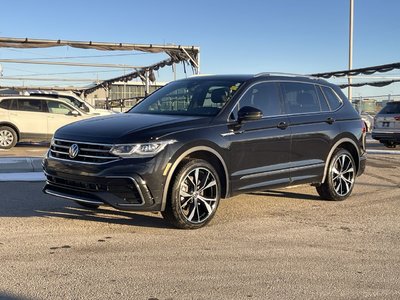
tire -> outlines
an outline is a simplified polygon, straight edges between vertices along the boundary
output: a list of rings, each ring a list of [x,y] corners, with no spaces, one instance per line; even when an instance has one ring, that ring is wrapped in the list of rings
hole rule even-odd
[[[327,200],[341,201],[344,200],[350,196],[354,186],[356,174],[356,167],[353,156],[345,149],[338,148],[335,151],[330,161],[325,180],[321,185],[316,187],[316,189],[321,198]]]
[[[81,206],[89,209],[96,209],[101,205],[89,203],[85,202],[77,201],[73,201],[75,202]]]
[[[219,204],[221,195],[221,185],[218,173],[211,164],[204,160],[198,159],[190,160],[181,167],[174,176],[175,179],[170,190],[166,208],[162,213],[164,219],[174,226],[181,229],[197,229],[202,227],[209,223],[214,216]]]
[[[14,129],[8,126],[0,126],[0,149],[10,149],[15,146],[18,140],[18,138],[17,134]]]
[[[383,144],[385,145],[384,146],[388,148],[396,148],[396,144],[393,142],[387,142]]]

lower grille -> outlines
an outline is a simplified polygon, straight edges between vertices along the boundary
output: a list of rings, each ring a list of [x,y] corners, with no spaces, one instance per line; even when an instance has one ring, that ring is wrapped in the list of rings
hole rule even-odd
[[[96,178],[91,181],[79,180],[74,180],[48,175],[47,176],[47,182],[53,186],[66,188],[74,191],[75,192],[88,192],[92,193],[101,192],[106,192],[112,194],[123,201],[129,204],[134,204],[138,205],[143,204],[143,197],[139,188],[136,182],[131,178]]]

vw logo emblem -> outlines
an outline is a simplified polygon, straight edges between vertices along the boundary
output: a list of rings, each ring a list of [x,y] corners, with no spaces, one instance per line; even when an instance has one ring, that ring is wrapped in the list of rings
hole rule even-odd
[[[76,157],[79,153],[79,146],[76,144],[72,144],[69,149],[69,157],[72,159]]]

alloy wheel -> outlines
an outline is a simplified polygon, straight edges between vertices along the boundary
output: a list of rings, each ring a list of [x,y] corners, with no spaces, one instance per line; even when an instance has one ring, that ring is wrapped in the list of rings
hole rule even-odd
[[[197,167],[188,173],[181,182],[179,191],[180,209],[186,220],[192,223],[202,223],[210,217],[216,209],[218,205],[219,194],[217,182],[212,172],[204,167]]]
[[[0,131],[0,146],[3,147],[7,147],[11,145],[13,143],[14,139],[14,138],[13,134],[9,131],[4,129]]]
[[[338,156],[334,164],[332,170],[332,179],[334,188],[336,192],[339,196],[344,196],[351,192],[352,188],[354,184],[355,174],[355,169],[353,164],[353,160],[346,154],[342,154]]]

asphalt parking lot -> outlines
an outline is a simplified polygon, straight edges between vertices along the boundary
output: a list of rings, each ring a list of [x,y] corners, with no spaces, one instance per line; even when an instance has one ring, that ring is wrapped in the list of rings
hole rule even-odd
[[[239,196],[222,201],[216,216],[208,227],[195,231],[176,230],[167,226],[159,214],[122,212],[106,207],[93,211],[81,208],[74,203],[41,194],[42,182],[0,182],[0,226],[2,233],[0,237],[0,262],[2,273],[0,284],[0,299],[277,299],[400,299],[400,219],[399,215],[400,159],[399,155],[370,155],[366,172],[358,181],[352,197],[342,202],[320,201],[313,187],[304,186]]]

